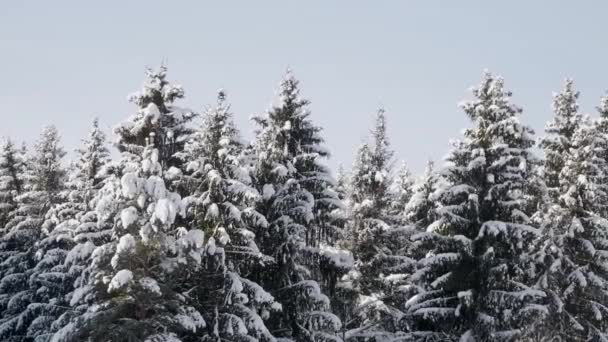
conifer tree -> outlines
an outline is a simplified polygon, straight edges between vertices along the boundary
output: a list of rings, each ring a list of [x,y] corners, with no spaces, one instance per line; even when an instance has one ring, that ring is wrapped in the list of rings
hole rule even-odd
[[[390,188],[392,196],[390,206],[390,210],[394,221],[399,224],[403,224],[405,221],[405,209],[413,194],[413,189],[414,181],[411,173],[405,161],[403,161]]]
[[[142,89],[130,95],[128,100],[137,106],[137,112],[128,119],[113,129],[118,138],[116,145],[123,156],[131,155],[132,159],[137,160],[141,157],[147,139],[151,140],[158,150],[165,169],[180,166],[180,161],[176,154],[182,151],[186,142],[192,133],[192,129],[189,124],[196,114],[191,111],[174,105],[175,101],[184,98],[184,91],[180,85],[171,84],[166,78],[167,69],[164,65],[155,70],[150,68],[146,70],[146,78],[143,84]]]
[[[328,171],[320,162],[320,158],[327,156],[327,152],[321,145],[320,128],[312,124],[307,106],[309,102],[300,97],[297,81],[289,70],[280,86],[278,102],[265,114],[253,118],[259,127],[254,146],[257,162],[255,166],[255,183],[262,196],[256,209],[265,216],[268,222],[268,228],[256,232],[256,239],[262,253],[272,257],[272,262],[267,263],[258,274],[258,280],[283,306],[283,312],[270,317],[271,329],[277,331],[276,337],[288,337],[298,341],[339,340],[335,333],[340,329],[340,319],[327,311],[330,305],[328,297],[323,294],[317,281],[310,279],[310,271],[315,268],[314,257],[303,258],[308,252],[318,253],[316,249],[324,241],[331,241],[334,235],[333,228],[322,223],[323,212],[333,209],[340,201],[330,187],[332,181]]]
[[[486,72],[480,86],[473,90],[474,99],[461,105],[474,125],[464,132],[464,140],[456,142],[441,174],[443,187],[438,190],[438,218],[422,233],[413,237],[429,251],[418,263],[418,270],[411,279],[426,290],[407,301],[406,328],[410,330],[412,336],[425,341],[516,341],[524,339],[530,332],[533,321],[546,313],[546,308],[536,303],[545,293],[531,288],[527,276],[532,243],[539,236],[539,230],[531,225],[528,198],[531,186],[529,176],[536,161],[531,149],[533,145],[532,130],[518,121],[522,110],[511,103],[511,93],[504,89],[503,79]]]
[[[423,176],[414,184],[411,197],[405,208],[405,218],[408,223],[413,225],[417,231],[424,231],[434,220],[435,208],[435,200],[433,196],[438,187],[438,176],[434,168],[434,162],[429,161],[425,169]]]
[[[606,182],[605,138],[598,129],[601,121],[593,123],[583,119],[578,125],[572,137],[570,149],[563,154],[564,164],[559,176],[560,191],[557,201],[552,204],[543,218],[543,245],[539,256],[542,266],[538,285],[547,293],[550,315],[537,330],[539,335],[548,340],[559,338],[570,341],[601,341],[607,339],[608,327],[604,318],[608,313],[608,299],[606,289],[608,282],[607,258],[608,254],[608,221],[601,215],[608,197]]]
[[[554,95],[552,107],[554,113],[554,117],[547,125],[545,129],[545,135],[540,142],[540,146],[545,154],[544,169],[544,179],[552,201],[556,199],[560,191],[559,176],[565,162],[564,156],[570,150],[574,133],[581,122],[582,116],[579,112],[579,107],[578,102],[579,92],[575,90],[573,80],[567,79],[565,82],[564,89],[559,93]]]
[[[260,195],[251,185],[251,177],[243,162],[244,145],[241,140],[239,131],[234,124],[230,107],[226,102],[226,94],[222,89],[218,94],[217,105],[208,109],[202,118],[202,124],[187,144],[182,157],[187,165],[183,183],[189,189],[193,189],[185,200],[188,204],[187,211],[187,222],[190,227],[203,230],[213,244],[215,251],[214,255],[194,277],[188,281],[196,285],[191,293],[207,321],[215,321],[219,327],[214,333],[218,339],[254,338],[258,340],[269,341],[274,339],[263,322],[262,317],[268,318],[269,312],[281,309],[272,296],[262,289],[260,285],[248,279],[251,266],[265,261],[255,242],[253,230],[265,228],[267,223],[264,217],[255,210],[254,206]],[[215,311],[203,312],[203,307],[214,307]],[[241,328],[233,330],[233,326]]]
[[[186,294],[180,291],[180,282],[191,274],[200,263],[205,250],[204,234],[201,230],[193,229],[188,231],[174,226],[176,215],[183,215],[184,207],[179,195],[166,189],[158,151],[151,143],[144,151],[141,163],[136,167],[131,166],[125,169],[119,183],[108,183],[100,193],[111,205],[97,207],[99,221],[111,222],[115,239],[95,249],[92,256],[92,264],[96,271],[93,276],[93,284],[96,288],[96,303],[82,317],[77,330],[71,334],[61,333],[76,341],[86,338],[94,340],[149,341],[176,341],[181,336],[204,336],[206,323],[198,310],[187,304]]]
[[[4,227],[11,220],[11,213],[13,213],[17,205],[16,197],[21,194],[24,188],[24,184],[23,176],[25,169],[25,156],[20,153],[10,139],[5,139],[0,147],[0,231],[4,231]]]
[[[36,309],[35,302],[37,293],[31,290],[30,283],[39,257],[36,252],[36,245],[41,236],[43,223],[45,215],[50,208],[60,200],[59,194],[63,187],[64,177],[65,172],[61,165],[61,159],[65,154],[59,143],[59,134],[55,127],[49,126],[43,130],[39,139],[35,144],[33,154],[28,160],[24,178],[23,192],[16,199],[17,204],[5,229],[5,233],[0,244],[0,250],[4,251],[0,268],[0,338],[6,341],[19,341],[29,337],[28,326],[35,317]]]
[[[96,118],[91,129],[81,148],[76,150],[77,156],[72,165],[66,181],[65,189],[60,192],[58,202],[52,206],[45,216],[42,226],[42,237],[36,244],[38,261],[32,272],[29,282],[29,287],[34,299],[24,314],[34,317],[28,329],[28,335],[38,340],[47,341],[54,332],[60,328],[62,320],[56,321],[70,306],[69,294],[74,290],[74,281],[79,275],[84,263],[92,249],[76,247],[77,243],[76,236],[83,217],[90,210],[89,203],[97,190],[100,182],[100,170],[108,162],[109,152],[106,147],[105,135],[100,129]],[[73,269],[74,263],[79,263],[80,267]]]
[[[348,334],[350,338],[368,338],[381,339],[395,332],[401,312],[393,305],[401,301],[401,295],[395,290],[401,286],[405,275],[413,268],[413,262],[406,253],[409,236],[411,232],[409,228],[401,226],[394,209],[393,174],[392,170],[394,153],[390,147],[386,129],[385,111],[381,108],[376,114],[375,125],[371,132],[371,142],[362,145],[359,149],[351,173],[349,189],[350,189],[351,233],[352,239],[351,245],[356,261],[356,271],[349,274],[346,281],[353,290],[355,305],[352,309]]]

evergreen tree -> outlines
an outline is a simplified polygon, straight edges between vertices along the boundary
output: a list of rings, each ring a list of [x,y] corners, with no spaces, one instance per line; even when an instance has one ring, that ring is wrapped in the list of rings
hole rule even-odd
[[[255,210],[254,206],[260,195],[251,185],[251,179],[243,161],[244,145],[241,141],[239,132],[234,124],[230,107],[226,102],[226,95],[224,91],[219,91],[217,105],[209,109],[202,117],[202,124],[186,147],[183,157],[187,165],[183,183],[189,189],[194,189],[185,200],[188,204],[188,226],[202,230],[215,247],[214,257],[207,262],[202,270],[189,280],[194,288],[190,293],[207,321],[215,321],[220,328],[214,331],[215,338],[233,340],[247,337],[269,342],[274,339],[264,324],[262,317],[268,318],[269,312],[281,309],[271,296],[256,283],[248,279],[251,266],[257,263],[263,263],[264,259],[255,243],[253,230],[266,228],[267,223],[264,217]],[[215,310],[204,312],[204,307],[214,307]]]
[[[112,225],[115,238],[94,250],[92,255],[93,283],[95,287],[95,302],[82,317],[75,332],[61,334],[76,342],[86,338],[92,340],[149,341],[178,341],[180,337],[204,337],[206,323],[198,310],[187,304],[187,293],[179,291],[182,281],[192,275],[200,264],[207,247],[204,242],[204,233],[197,229],[188,230],[174,226],[176,215],[183,215],[184,207],[179,195],[166,189],[158,150],[151,144],[145,149],[140,165],[126,168],[119,182],[108,182],[98,194],[105,197],[105,205],[97,205],[98,220]]]
[[[24,176],[23,192],[16,199],[17,204],[5,229],[5,233],[0,244],[3,256],[0,266],[0,338],[6,341],[21,341],[29,337],[28,329],[30,322],[36,318],[37,307],[35,303],[38,293],[33,291],[30,285],[32,281],[31,277],[34,272],[39,256],[36,252],[36,245],[42,234],[42,226],[46,212],[61,199],[59,194],[63,187],[64,177],[65,172],[61,165],[61,159],[65,154],[59,143],[59,133],[52,125],[43,130],[39,139],[35,145],[33,155],[29,158]]]
[[[392,195],[392,200],[390,204],[390,210],[395,222],[403,224],[405,221],[405,209],[413,194],[413,185],[414,183],[412,175],[404,160],[397,173],[390,190]]]
[[[531,192],[530,175],[536,162],[531,149],[533,145],[532,130],[519,122],[522,110],[511,103],[511,93],[504,89],[502,78],[486,73],[480,86],[474,89],[474,100],[463,103],[463,109],[473,123],[473,127],[466,130],[463,141],[456,142],[442,173],[442,188],[438,190],[438,218],[423,232],[413,237],[429,251],[418,263],[418,270],[412,278],[426,290],[409,300],[407,304],[406,328],[410,330],[410,335],[424,341],[519,341],[529,334],[534,320],[546,313],[546,308],[537,304],[543,293],[528,286],[527,272],[529,265],[532,242],[538,237],[539,232],[531,223],[527,193]]]
[[[351,213],[352,240],[350,244],[356,259],[356,271],[349,273],[348,282],[352,288],[356,303],[349,318],[349,338],[369,338],[382,339],[388,334],[396,333],[399,318],[402,314],[395,305],[403,300],[405,294],[402,291],[406,274],[412,271],[413,261],[407,254],[411,232],[411,228],[399,225],[402,221],[395,213],[394,192],[390,190],[393,183],[392,173],[393,155],[386,132],[385,112],[381,109],[377,112],[375,126],[371,133],[372,141],[360,147],[351,173],[350,194],[349,204]]]
[[[578,100],[579,94],[574,88],[572,79],[567,79],[563,90],[559,93],[554,95],[552,107],[554,113],[554,117],[547,125],[545,129],[545,135],[540,142],[540,146],[543,150],[545,155],[544,170],[544,178],[551,200],[556,200],[560,191],[559,176],[565,162],[564,156],[570,150],[574,133],[581,122],[582,116],[579,112]]]
[[[162,298],[172,305],[169,313],[160,310],[134,314],[146,316],[141,329],[131,334],[126,331],[133,327],[129,313],[120,311],[130,306],[130,300],[147,292],[138,287],[137,296],[123,297],[120,292],[108,291],[108,281],[119,271],[103,263],[110,261],[125,232],[121,219],[136,209],[141,226],[135,224],[129,233],[134,236],[140,229],[142,234],[152,228],[161,227],[164,231],[154,231],[154,238],[147,242],[140,234],[142,248],[136,252],[159,257],[136,266],[146,268],[150,263],[159,262],[163,256],[174,261],[183,249],[192,248],[199,250],[204,247],[180,241],[181,250],[168,248],[179,238],[184,238],[186,230],[165,222],[158,223],[150,211],[154,209],[156,201],[172,208],[182,201],[175,200],[179,195],[167,190],[164,182],[179,172],[178,167],[181,163],[179,156],[192,130],[187,126],[194,114],[173,105],[175,100],[183,97],[183,90],[178,86],[171,85],[165,80],[166,68],[162,67],[157,71],[149,70],[143,89],[129,98],[138,106],[138,112],[114,129],[118,136],[117,145],[122,157],[117,161],[100,168],[98,185],[100,189],[89,204],[92,209],[82,216],[74,236],[75,245],[65,266],[76,275],[74,282],[75,289],[68,296],[74,314],[62,315],[55,324],[62,327],[53,338],[57,341],[72,339],[77,340],[83,336],[94,336],[116,323],[116,334],[125,333],[128,338],[140,338],[163,325],[156,320],[181,310],[191,310],[183,305],[186,301],[179,287],[179,277],[170,272],[155,280],[161,285],[174,286],[163,290]],[[124,194],[122,190],[133,185],[131,181],[157,185],[158,193],[151,194],[154,188],[138,189],[142,194],[136,199]],[[186,328],[173,321],[164,323],[177,335],[196,330],[200,333],[200,322]],[[190,258],[194,260],[183,267],[186,276],[193,273],[201,259],[194,253]],[[141,308],[151,303],[152,296],[142,303]],[[107,309],[92,312],[90,308],[99,308],[100,305]],[[170,198],[171,206],[162,198],[163,194]],[[192,311],[192,319],[198,319]],[[162,164],[159,170],[156,163]],[[169,279],[169,283],[160,283]],[[121,315],[126,315],[121,322]]]
[[[100,182],[99,170],[108,162],[109,152],[106,147],[105,135],[99,128],[97,119],[95,119],[91,130],[87,138],[83,142],[82,148],[76,150],[77,156],[71,167],[64,190],[59,193],[58,200],[47,213],[43,224],[41,240],[36,243],[38,261],[32,272],[29,281],[29,286],[34,298],[33,303],[28,306],[28,315],[35,317],[28,328],[28,336],[34,337],[36,341],[48,341],[54,332],[59,329],[62,321],[55,323],[58,317],[65,313],[70,306],[69,295],[74,289],[74,280],[85,265],[81,265],[75,270],[67,267],[67,264],[82,263],[88,255],[82,253],[82,248],[75,248],[76,243],[75,236],[84,215],[88,212],[90,199],[94,196]],[[91,248],[86,249],[90,254]]]
[[[340,163],[337,170],[336,175],[336,182],[335,189],[338,194],[339,198],[343,201],[347,201],[349,194],[348,195],[349,189],[349,176],[344,169],[343,165]],[[345,202],[345,206],[349,206],[346,204]]]
[[[14,213],[17,205],[16,197],[20,195],[24,189],[24,183],[23,176],[25,169],[25,156],[20,153],[10,139],[5,139],[0,147],[0,231],[4,232],[4,227],[11,219],[11,214]]]
[[[405,208],[405,218],[408,223],[413,225],[417,231],[424,231],[435,219],[435,199],[433,196],[438,187],[438,176],[434,168],[434,163],[429,161],[422,177],[417,181],[413,187],[412,194]]]
[[[608,222],[601,214],[608,199],[606,182],[605,137],[598,130],[601,121],[592,123],[583,119],[578,125],[572,137],[570,149],[563,154],[564,164],[559,176],[560,192],[557,201],[552,204],[544,216],[543,245],[539,256],[542,266],[538,284],[548,295],[549,316],[538,329],[538,334],[547,340],[558,338],[570,341],[602,341],[608,338],[608,327],[603,316],[608,314],[608,294],[606,290],[608,282],[607,256],[608,240]]]
[[[147,68],[146,77],[142,89],[129,96],[129,101],[137,105],[137,112],[127,120],[115,127],[114,132],[118,135],[117,146],[125,158],[128,154],[132,160],[138,160],[141,156],[146,145],[145,141],[149,138],[158,150],[165,169],[180,166],[180,161],[176,155],[183,150],[185,144],[193,131],[189,124],[196,115],[191,111],[175,106],[174,101],[184,98],[184,92],[181,86],[169,83],[166,79],[167,68],[162,66],[156,70]]]
[[[255,166],[255,183],[262,196],[256,209],[265,216],[268,222],[268,228],[256,232],[256,239],[262,253],[272,257],[272,261],[265,264],[257,274],[257,278],[264,288],[272,293],[283,306],[282,314],[271,315],[270,326],[277,337],[288,337],[298,341],[339,340],[335,333],[340,329],[340,319],[327,311],[330,305],[328,297],[321,293],[320,285],[310,277],[316,268],[314,255],[321,254],[321,242],[331,242],[335,237],[334,227],[325,225],[322,217],[340,203],[336,193],[331,188],[332,180],[326,167],[319,160],[329,154],[321,145],[320,128],[312,124],[307,106],[309,102],[300,97],[297,81],[289,71],[280,86],[278,103],[265,114],[253,118],[259,127],[254,146],[257,162]],[[305,258],[310,252],[314,256]]]

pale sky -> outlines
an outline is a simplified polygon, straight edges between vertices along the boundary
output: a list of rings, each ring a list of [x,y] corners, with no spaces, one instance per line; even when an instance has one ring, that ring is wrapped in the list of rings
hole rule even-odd
[[[287,65],[301,81],[302,95],[311,100],[312,119],[324,128],[324,135],[333,156],[328,165],[335,167],[340,161],[349,167],[356,149],[366,137],[377,107],[386,107],[391,142],[398,159],[406,159],[415,172],[421,171],[428,158],[439,159],[449,150],[448,140],[459,137],[468,120],[456,104],[469,96],[468,88],[478,83],[484,68],[505,77],[506,86],[514,92],[514,102],[524,107],[523,119],[540,134],[551,113],[551,92],[561,89],[564,77],[572,77],[581,93],[582,110],[592,113],[608,86],[607,2],[597,1],[225,1],[40,1],[3,1],[0,18],[0,134],[18,140],[33,141],[43,126],[53,123],[60,129],[66,149],[74,149],[96,115],[108,131],[135,110],[125,97],[141,87],[145,67],[167,62],[170,80],[183,85],[187,95],[182,105],[199,111],[214,101],[217,88],[226,88],[238,125],[246,138],[251,138],[253,127],[249,116],[266,110]]]

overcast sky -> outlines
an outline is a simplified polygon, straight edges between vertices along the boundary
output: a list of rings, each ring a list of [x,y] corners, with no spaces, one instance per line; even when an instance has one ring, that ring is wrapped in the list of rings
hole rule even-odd
[[[135,110],[126,100],[126,96],[141,86],[145,67],[167,62],[170,80],[183,84],[187,97],[181,105],[199,110],[214,100],[217,88],[226,88],[238,123],[246,138],[252,138],[250,116],[268,109],[285,68],[289,65],[301,82],[302,94],[312,101],[313,120],[324,127],[324,135],[333,154],[330,164],[334,168],[340,161],[350,167],[356,147],[366,138],[374,113],[379,106],[386,107],[391,141],[398,158],[407,160],[414,171],[422,171],[427,158],[440,159],[449,150],[449,139],[458,138],[468,121],[456,104],[469,96],[468,88],[478,83],[484,68],[505,77],[506,86],[514,92],[514,102],[524,107],[524,118],[539,134],[551,114],[551,94],[561,88],[564,77],[572,77],[581,93],[582,110],[592,113],[608,86],[607,2],[595,1],[261,1],[4,1],[0,13],[0,133],[16,140],[33,141],[42,127],[53,122],[61,131],[66,148],[75,148],[96,115],[108,130]]]

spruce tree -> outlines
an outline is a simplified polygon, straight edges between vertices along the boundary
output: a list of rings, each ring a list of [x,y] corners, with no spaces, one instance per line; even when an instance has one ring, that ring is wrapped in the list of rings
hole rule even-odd
[[[10,139],[5,139],[0,147],[0,231],[4,232],[5,225],[10,221],[11,215],[16,208],[17,204],[16,197],[22,193],[24,188],[24,183],[23,176],[25,169],[25,156],[21,154]]]
[[[351,309],[352,315],[349,319],[349,337],[382,339],[397,331],[398,321],[401,313],[395,305],[403,300],[402,286],[406,276],[412,269],[414,263],[407,253],[411,231],[409,227],[401,226],[402,220],[395,213],[395,195],[391,188],[393,184],[392,159],[394,153],[390,147],[386,131],[386,121],[384,109],[380,109],[376,114],[375,125],[371,132],[371,142],[362,145],[359,149],[351,173],[349,189],[350,193],[349,205],[350,211],[351,246],[356,260],[356,270],[350,273],[346,279],[353,291],[355,307]]]
[[[174,226],[176,215],[183,215],[184,207],[179,195],[166,189],[159,157],[161,153],[151,144],[145,149],[139,166],[132,165],[125,169],[119,183],[107,183],[100,193],[110,205],[97,207],[99,221],[111,223],[115,239],[96,248],[92,255],[92,265],[95,270],[92,284],[95,288],[95,302],[77,323],[76,332],[60,332],[71,340],[78,341],[86,338],[94,340],[146,341],[175,341],[184,336],[204,336],[206,323],[199,311],[187,303],[187,294],[180,291],[181,282],[193,273],[206,250],[203,231],[196,229],[189,230]]]
[[[401,224],[405,223],[405,209],[413,194],[413,189],[414,181],[411,173],[405,161],[403,161],[394,179],[390,189],[392,196],[390,206],[390,210],[394,221]]]
[[[0,244],[0,250],[4,251],[0,268],[0,338],[6,341],[20,341],[29,337],[28,325],[36,318],[37,307],[36,302],[37,293],[32,290],[31,281],[40,255],[37,254],[37,244],[43,235],[42,227],[45,215],[50,208],[61,200],[59,194],[63,188],[65,172],[61,165],[61,159],[65,154],[59,143],[59,134],[55,127],[49,126],[43,130],[39,139],[35,144],[33,153],[27,162],[27,168],[24,174],[23,192],[16,199],[17,204],[5,229],[5,233]]]
[[[90,203],[92,210],[83,215],[74,237],[77,244],[70,253],[73,257],[66,264],[70,271],[77,274],[74,284],[75,289],[68,296],[75,315],[63,315],[56,324],[63,327],[52,337],[58,341],[69,339],[76,340],[85,336],[97,336],[109,328],[119,337],[122,332],[128,340],[154,336],[153,332],[165,327],[168,335],[153,337],[158,340],[174,338],[185,334],[204,335],[201,315],[189,305],[180,281],[190,276],[199,267],[204,253],[200,234],[181,227],[176,222],[163,219],[169,217],[175,220],[184,215],[184,206],[179,195],[167,189],[171,178],[179,172],[180,161],[179,156],[192,131],[187,124],[196,115],[173,105],[174,101],[184,96],[181,87],[169,84],[166,80],[166,68],[162,67],[157,71],[149,70],[143,89],[129,98],[138,108],[137,113],[115,128],[120,159],[103,167],[99,174],[99,190]],[[118,275],[127,276],[129,270],[116,269],[110,262],[115,255],[116,267],[120,264],[123,242],[130,246],[128,234],[134,238],[136,249],[123,254],[134,262],[132,273],[136,283],[133,289],[127,287],[128,296],[119,289],[114,290],[111,280]],[[147,279],[140,281],[139,277],[152,278],[162,289],[160,296]],[[134,300],[141,300],[141,305],[135,307],[148,312],[131,312]],[[165,307],[150,308],[157,295],[160,302],[166,303]],[[164,213],[161,220],[153,213],[157,206]],[[132,320],[142,318],[141,326]],[[186,239],[197,238],[195,245]],[[186,319],[178,323],[179,317]],[[131,221],[135,216],[137,223]]]
[[[417,231],[423,231],[435,220],[435,199],[433,195],[438,188],[438,175],[434,167],[434,162],[429,161],[421,178],[417,180],[413,187],[411,196],[404,210],[406,222],[414,226]]]
[[[182,151],[186,142],[192,133],[192,129],[189,124],[196,115],[191,111],[174,105],[175,101],[184,98],[184,91],[180,85],[171,84],[166,78],[167,68],[161,65],[158,69],[146,69],[146,77],[142,89],[130,95],[128,100],[137,106],[137,112],[117,126],[114,131],[118,138],[116,145],[123,156],[130,155],[135,161],[140,158],[146,145],[145,141],[149,139],[155,145],[158,150],[165,169],[180,166],[180,161],[176,154]]]
[[[328,297],[322,293],[318,282],[312,279],[310,273],[316,269],[315,258],[322,250],[321,242],[331,242],[335,237],[334,227],[325,225],[323,213],[333,209],[339,202],[337,195],[330,187],[332,180],[326,167],[319,161],[328,154],[321,144],[320,128],[309,119],[308,101],[300,97],[298,82],[289,71],[280,85],[278,102],[266,113],[253,118],[259,127],[253,149],[257,159],[255,166],[255,184],[262,197],[256,209],[265,216],[269,227],[255,232],[256,240],[262,253],[272,257],[272,261],[265,264],[257,274],[257,279],[283,306],[283,313],[272,315],[269,321],[271,330],[278,332],[274,336],[291,338],[297,341],[339,340],[336,334],[341,325],[339,318],[327,311],[330,305]],[[310,252],[314,255],[305,258]]]
[[[39,341],[48,341],[54,332],[60,328],[63,320],[56,320],[68,311],[70,304],[69,295],[74,289],[74,281],[79,275],[92,248],[83,248],[77,247],[76,234],[84,216],[90,210],[89,203],[91,199],[95,194],[101,181],[99,172],[109,159],[109,152],[106,147],[105,135],[100,129],[96,118],[91,129],[81,148],[76,150],[76,159],[72,164],[67,177],[65,189],[59,193],[58,202],[46,213],[42,228],[42,238],[36,245],[38,261],[32,272],[29,282],[30,291],[34,293],[34,302],[28,306],[29,315],[35,317],[28,328],[28,335]],[[73,269],[74,263],[81,263],[80,267]]]
[[[570,150],[574,133],[581,122],[582,116],[579,112],[579,107],[578,102],[579,92],[575,90],[573,80],[567,79],[565,82],[564,89],[559,93],[554,95],[552,107],[554,114],[553,118],[547,125],[545,129],[545,135],[540,142],[540,146],[543,150],[545,156],[544,163],[544,178],[551,200],[556,200],[560,191],[559,176],[565,162],[564,156]]]
[[[532,152],[532,130],[518,121],[522,110],[511,103],[511,93],[504,89],[503,79],[486,72],[480,86],[473,90],[474,99],[463,104],[463,109],[474,125],[464,132],[464,140],[456,142],[441,174],[442,187],[438,191],[438,218],[423,232],[413,237],[429,251],[418,263],[418,269],[412,278],[425,290],[407,302],[405,326],[410,332],[409,336],[426,341],[516,341],[524,339],[530,332],[533,320],[545,314],[547,309],[536,302],[544,296],[543,292],[531,288],[527,277],[532,243],[540,233],[531,223],[527,193],[531,192],[530,175],[536,160]]]
[[[252,265],[264,262],[264,257],[260,252],[255,242],[253,230],[266,228],[267,223],[263,216],[255,210],[254,206],[260,195],[251,185],[251,178],[243,160],[244,145],[236,128],[230,108],[226,101],[226,94],[222,89],[218,94],[218,103],[203,114],[201,128],[195,131],[192,138],[187,144],[182,157],[186,165],[186,171],[182,183],[188,189],[192,189],[185,200],[188,204],[186,221],[189,227],[200,229],[213,241],[215,252],[201,270],[188,280],[194,288],[190,293],[207,321],[214,321],[219,327],[214,333],[216,339],[232,339],[251,338],[263,341],[269,341],[274,339],[262,320],[268,318],[269,312],[281,309],[272,296],[263,290],[261,286],[249,279]],[[216,310],[204,311],[204,307],[212,307]]]
[[[608,327],[604,318],[608,313],[608,295],[606,291],[608,280],[607,258],[608,254],[608,222],[601,214],[608,200],[606,164],[605,155],[606,142],[598,127],[602,122],[593,122],[583,119],[578,125],[572,137],[570,149],[562,155],[564,163],[559,176],[560,191],[557,200],[551,204],[543,218],[543,246],[538,258],[542,265],[538,284],[548,295],[549,316],[538,329],[538,335],[548,340],[559,338],[570,341],[602,341],[608,338]]]

